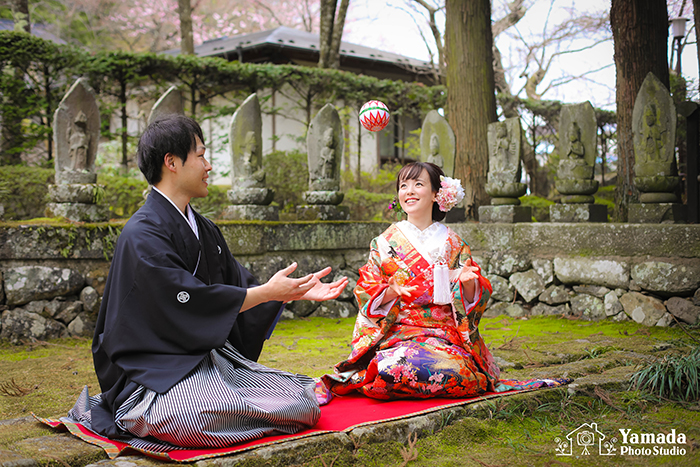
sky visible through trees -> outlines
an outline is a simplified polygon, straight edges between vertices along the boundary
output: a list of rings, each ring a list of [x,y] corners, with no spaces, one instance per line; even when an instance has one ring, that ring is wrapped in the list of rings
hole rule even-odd
[[[514,25],[497,36],[494,40],[502,55],[505,73],[513,94],[527,98],[526,82],[537,70],[538,60],[545,66],[551,58],[551,65],[544,79],[536,88],[543,99],[554,99],[572,103],[590,99],[594,106],[610,110],[615,110],[615,73],[612,37],[609,24],[610,0],[524,0],[523,5],[526,10],[525,15]],[[438,55],[428,25],[428,16],[417,0],[387,0],[381,3],[371,0],[352,0],[344,40],[376,47],[420,59],[429,60],[430,56],[426,43],[430,45],[433,55]],[[689,85],[690,97],[698,98],[698,63],[693,22],[689,21],[686,26],[689,33],[682,55],[682,75],[693,82]],[[670,0],[668,4],[669,18],[677,17],[684,2],[683,16],[692,19],[693,13],[692,1]],[[492,0],[492,20],[496,21],[508,14],[507,0]],[[440,10],[436,16],[438,26],[444,33],[444,10]],[[437,0],[424,0],[431,5],[438,8],[445,1]],[[669,59],[672,38],[669,38]]]

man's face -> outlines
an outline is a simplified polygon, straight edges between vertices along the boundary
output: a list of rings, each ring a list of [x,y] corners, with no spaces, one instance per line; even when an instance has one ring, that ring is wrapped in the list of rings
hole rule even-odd
[[[180,167],[178,171],[177,182],[178,190],[183,194],[191,198],[196,197],[205,197],[208,193],[208,172],[212,170],[211,164],[206,160],[205,155],[206,148],[199,137],[195,136],[196,141],[195,148],[189,152],[185,164]]]

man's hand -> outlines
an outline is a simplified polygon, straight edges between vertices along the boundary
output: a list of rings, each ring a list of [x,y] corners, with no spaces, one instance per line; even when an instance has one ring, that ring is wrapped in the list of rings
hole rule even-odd
[[[243,312],[260,304],[274,300],[285,302],[298,300],[314,287],[314,275],[310,274],[298,279],[288,277],[297,267],[297,263],[295,262],[289,266],[279,271],[272,276],[268,282],[260,286],[247,289],[246,296],[240,312]]]
[[[312,287],[299,299],[304,300],[323,301],[337,298],[343,290],[348,285],[348,279],[344,277],[332,283],[324,283],[320,281],[320,278],[324,277],[331,272],[331,267],[328,267],[311,275],[312,276],[309,282],[312,283]]]

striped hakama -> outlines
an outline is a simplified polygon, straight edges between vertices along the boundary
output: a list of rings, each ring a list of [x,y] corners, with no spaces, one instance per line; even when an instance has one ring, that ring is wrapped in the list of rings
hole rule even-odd
[[[273,434],[292,434],[315,425],[320,417],[320,409],[314,393],[315,381],[309,377],[266,367],[243,357],[228,341],[223,348],[215,349],[189,374],[162,395],[141,385],[116,411],[115,418],[117,426],[135,437],[124,441],[134,447],[162,451],[198,447],[223,447]],[[101,395],[89,396],[86,387],[67,418],[90,428],[91,418],[90,409],[100,402]]]

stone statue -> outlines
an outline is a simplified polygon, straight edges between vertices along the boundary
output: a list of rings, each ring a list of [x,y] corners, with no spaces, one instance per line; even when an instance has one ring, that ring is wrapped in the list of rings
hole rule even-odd
[[[605,206],[596,203],[593,194],[597,192],[598,183],[594,178],[595,165],[597,152],[597,124],[595,111],[589,101],[583,103],[562,106],[559,124],[559,140],[558,151],[560,156],[555,183],[556,189],[562,194],[561,203],[550,206],[550,221],[555,222],[607,222],[607,210]]]
[[[560,114],[559,137],[559,151],[560,157],[555,184],[558,191],[563,194],[562,203],[567,204],[594,204],[593,194],[598,190],[598,182],[593,180],[596,155],[596,147],[597,129],[595,112],[589,101],[583,103],[563,106]]]
[[[64,97],[56,110],[54,117],[54,146],[56,150],[54,162],[55,166],[57,184],[89,184],[97,182],[94,164],[99,139],[100,119],[97,101],[93,92],[84,78],[80,78],[71,87]]]
[[[274,197],[274,191],[264,186],[266,175],[263,167],[262,154],[262,122],[260,106],[258,96],[254,93],[247,98],[236,111],[231,120],[229,135],[229,145],[231,160],[231,189],[227,193],[228,199],[233,204],[227,207],[223,214],[224,219],[233,220],[279,220],[278,207],[269,205]]]
[[[333,128],[327,128],[324,132],[322,138],[322,148],[320,153],[321,163],[319,167],[320,171],[317,178],[326,180],[333,179],[335,172],[336,159],[335,156],[335,149],[336,145],[335,141]]]
[[[676,109],[669,91],[651,71],[644,80],[636,98],[632,116],[632,128],[635,158],[634,175],[635,186],[640,192],[640,204],[630,204],[628,216],[630,222],[641,223],[676,222],[684,221],[686,207],[678,203],[678,198],[675,192],[680,183],[675,156],[675,145],[677,117]]]
[[[639,158],[641,164],[657,161],[660,162],[667,162],[665,159],[667,154],[662,151],[666,143],[665,138],[667,134],[667,130],[661,128],[656,123],[659,117],[656,107],[653,103],[648,103],[645,108],[642,120],[642,136],[643,144],[641,145],[642,153]]]
[[[456,142],[454,133],[451,127],[445,118],[440,115],[436,110],[432,110],[427,113],[422,124],[420,138],[421,156],[421,160],[434,163],[442,168],[446,176],[452,177],[454,173],[454,166],[456,150]]]
[[[166,115],[175,114],[184,115],[184,110],[182,94],[175,86],[171,86],[155,103],[152,108],[147,121],[149,124],[161,117]]]
[[[520,182],[521,176],[521,151],[522,131],[519,118],[513,117],[501,122],[492,123],[488,125],[489,170],[486,191],[492,197],[491,205],[520,205],[519,197],[524,195],[527,188],[525,184]]]
[[[344,196],[340,189],[340,168],[344,145],[341,121],[336,109],[330,102],[322,108],[310,123],[307,134],[307,156],[309,172],[309,190],[302,195],[307,204],[297,206],[297,219],[302,220],[347,220],[349,216],[348,208],[344,206],[338,206],[342,201]]]
[[[251,94],[241,105],[234,114],[231,121],[229,136],[229,141],[232,165],[231,178],[232,187],[239,188],[264,188],[265,175],[262,166],[262,123],[260,106],[257,94]]]
[[[438,135],[434,132],[430,137],[430,147],[429,145],[430,151],[427,161],[435,164],[440,167],[444,167],[444,158],[440,155],[439,150],[440,145]]]
[[[243,173],[245,178],[248,180],[252,180],[259,184],[264,183],[266,175],[262,167],[257,165],[257,160],[258,148],[256,135],[254,131],[248,131],[245,136],[242,148]]]
[[[67,137],[69,144],[69,151],[71,163],[70,168],[75,171],[87,170],[87,165],[90,137],[87,133],[87,117],[81,109],[74,120],[74,125],[68,127],[67,133]]]
[[[326,104],[312,120],[307,135],[308,163],[310,179],[309,184],[309,191],[339,192],[340,186],[340,159],[342,155],[344,141],[340,119],[336,109],[332,104]]]
[[[54,145],[56,149],[54,161],[56,184],[47,186],[51,202],[47,204],[46,213],[47,217],[61,217],[74,221],[85,221],[92,222],[105,220],[107,216],[107,207],[98,204],[105,190],[96,184],[97,175],[94,166],[100,128],[100,117],[96,99],[86,80],[82,77],[74,83],[64,97],[55,112],[53,124]]]
[[[570,128],[568,133],[569,139],[569,150],[566,156],[569,159],[583,159],[585,154],[585,148],[581,139],[581,130],[577,122],[574,121]]]
[[[501,122],[492,123],[488,125],[487,136],[489,155],[489,169],[487,177],[486,191],[491,197],[491,205],[479,206],[479,221],[486,223],[505,223],[530,222],[532,218],[532,209],[528,206],[522,206],[519,198],[527,192],[527,185],[521,182],[521,164],[522,130],[519,117],[513,117]]]

